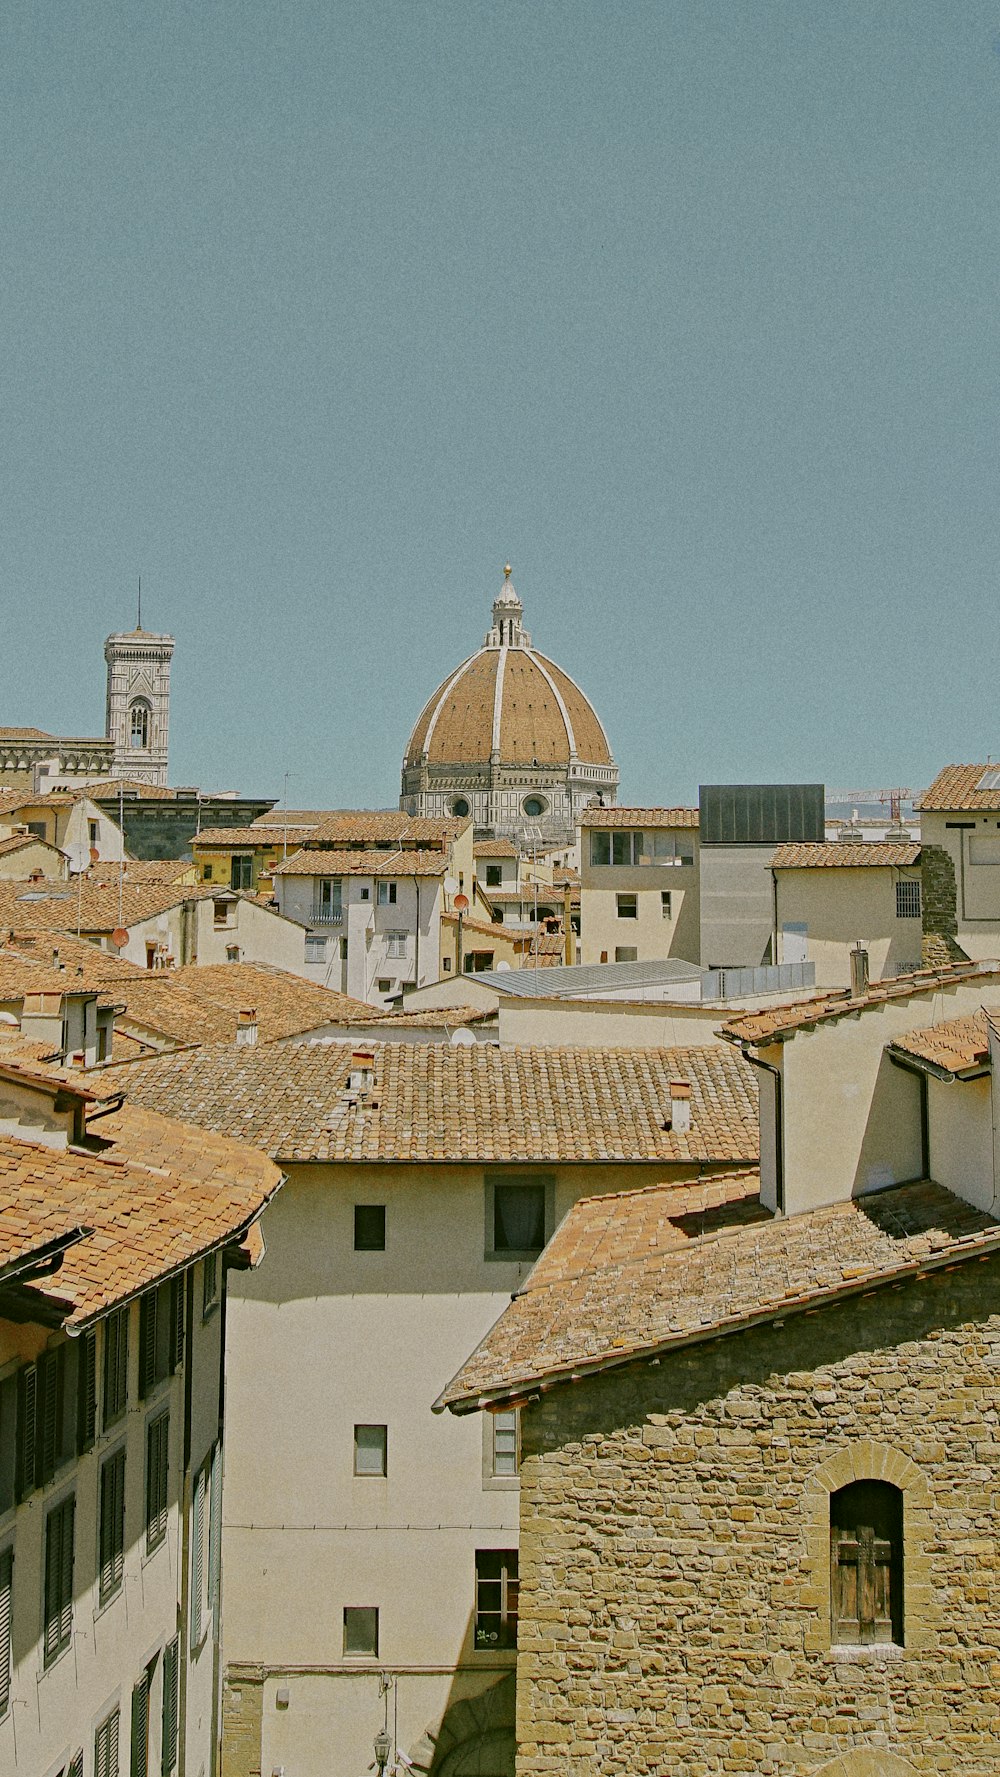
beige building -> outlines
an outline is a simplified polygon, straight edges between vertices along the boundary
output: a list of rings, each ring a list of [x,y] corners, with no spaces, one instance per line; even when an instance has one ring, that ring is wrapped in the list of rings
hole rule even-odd
[[[429,1410],[443,1380],[488,1329],[571,1204],[583,1195],[714,1173],[757,1153],[753,1071],[728,1048],[575,1054],[393,1043],[353,1054],[349,1046],[190,1051],[112,1071],[107,1083],[140,1103],[266,1144],[289,1179],[263,1224],[268,1266],[233,1283],[228,1338],[224,1641],[227,1686],[224,1770],[233,1777],[283,1768],[289,1777],[365,1772],[386,1713],[379,1673],[390,1674],[389,1722],[395,1748],[427,1773],[435,1744],[455,1750],[453,1769],[513,1774],[513,1728],[509,1607],[517,1581],[517,1423],[436,1420]]]
[[[581,961],[585,964],[660,960],[675,957],[696,964],[700,959],[698,810],[689,808],[616,808],[587,808],[580,818],[580,915]]]
[[[253,1224],[281,1181],[275,1166],[237,1143],[129,1110],[112,1112],[75,1083],[4,1061],[0,1071],[0,1770],[22,1777],[215,1773],[220,1679],[218,1652],[222,1456],[221,1379],[227,1265],[249,1265],[261,1251]]]
[[[778,1010],[727,1027],[762,1071],[778,1070],[783,1143],[767,1142],[768,1099],[762,1099],[761,1190],[753,1173],[577,1202],[519,1293],[438,1401],[460,1415],[520,1412],[522,1448],[517,1690],[518,1777],[697,1771],[707,1777],[995,1777],[1000,1765],[995,1703],[982,1664],[1000,1631],[1000,1584],[991,1558],[1000,1532],[996,1495],[995,1372],[1000,1359],[1000,1234],[991,1019],[961,1010],[979,999],[1000,1008],[998,978],[968,967],[873,991],[865,1001]]]
[[[851,952],[861,946],[865,951],[871,981],[919,969],[922,958],[922,884],[919,845],[909,841],[792,843],[778,846],[773,856],[774,922],[773,954],[777,963],[813,962],[817,987],[838,987],[851,985]]]
[[[954,938],[961,951],[973,959],[1000,955],[1000,768],[990,765],[958,765],[945,767],[918,801],[926,877],[929,859],[935,866],[926,886],[932,920],[929,930]],[[943,872],[937,862],[939,858],[944,864]]]

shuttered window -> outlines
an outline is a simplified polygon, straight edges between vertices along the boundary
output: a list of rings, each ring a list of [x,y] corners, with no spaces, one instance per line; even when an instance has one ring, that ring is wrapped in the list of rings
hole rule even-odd
[[[125,1450],[121,1449],[102,1465],[100,1491],[99,1551],[99,1597],[102,1604],[115,1594],[121,1586],[124,1568],[125,1524]]]
[[[835,1645],[903,1644],[903,1580],[902,1557],[903,1504],[901,1491],[887,1483],[861,1480],[831,1495],[831,1575],[832,1637]]]
[[[35,1484],[35,1466],[38,1430],[38,1377],[35,1365],[27,1365],[18,1373],[16,1475],[16,1493],[18,1500],[23,1500],[32,1490]]]
[[[192,1518],[191,1627],[191,1646],[196,1646],[201,1642],[203,1612],[205,1536],[205,1508],[206,1472],[203,1468],[197,1475],[194,1486]]]
[[[128,1307],[110,1315],[104,1323],[103,1422],[105,1429],[116,1422],[124,1413],[127,1405],[128,1343]]]
[[[14,1505],[17,1495],[18,1419],[18,1383],[16,1374],[12,1374],[0,1381],[0,1516]]]
[[[176,1277],[144,1293],[140,1300],[140,1393],[143,1398],[148,1397],[159,1383],[175,1371],[182,1359],[184,1318],[182,1278]]]
[[[130,1777],[148,1777],[149,1701],[151,1670],[147,1670],[133,1689],[131,1707]]]
[[[203,1264],[203,1277],[202,1308],[203,1318],[207,1318],[215,1309],[219,1301],[219,1256],[217,1252],[212,1252],[206,1255]]]
[[[220,1624],[221,1578],[222,1492],[222,1457],[221,1444],[216,1444],[211,1461],[211,1497],[209,1517],[209,1545],[207,1569],[207,1606],[213,1615],[214,1633],[218,1636]]]
[[[140,1395],[143,1399],[151,1393],[157,1382],[157,1316],[159,1292],[156,1287],[145,1292],[140,1299],[140,1334],[139,1379]]]
[[[70,1643],[72,1632],[72,1619],[75,1499],[70,1497],[51,1510],[46,1520],[44,1617],[43,1653],[45,1665],[51,1664]]]
[[[163,1412],[147,1425],[146,1482],[146,1524],[147,1552],[152,1552],[164,1539],[166,1534],[169,1460],[169,1413]]]
[[[79,1749],[73,1756],[65,1770],[65,1777],[84,1777],[84,1757],[83,1750]]]
[[[13,1550],[8,1548],[0,1552],[0,1718],[4,1715],[9,1705],[10,1697],[12,1649],[11,1644],[13,1563]]]
[[[178,1741],[179,1664],[179,1636],[175,1638],[165,1649],[163,1675],[161,1749],[161,1777],[171,1777],[177,1765]]]
[[[80,1336],[78,1354],[77,1395],[77,1451],[81,1454],[91,1449],[95,1441],[96,1425],[96,1329],[90,1329]]]
[[[117,1706],[96,1730],[95,1739],[94,1777],[119,1777],[119,1735],[120,1713]]]
[[[171,1302],[170,1315],[172,1346],[170,1362],[170,1369],[175,1372],[182,1365],[184,1352],[185,1314],[185,1300],[184,1277],[180,1274],[170,1282]]]

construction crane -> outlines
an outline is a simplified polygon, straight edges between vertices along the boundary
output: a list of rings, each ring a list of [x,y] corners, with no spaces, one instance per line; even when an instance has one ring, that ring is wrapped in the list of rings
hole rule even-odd
[[[913,792],[909,787],[881,787],[872,789],[826,790],[826,799],[828,803],[877,803],[889,808],[891,821],[895,824],[900,824],[902,804],[912,798]]]

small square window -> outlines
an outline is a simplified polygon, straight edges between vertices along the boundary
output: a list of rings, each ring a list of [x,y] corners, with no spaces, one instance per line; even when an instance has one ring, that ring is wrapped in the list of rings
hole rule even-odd
[[[662,918],[669,921],[672,917],[672,896],[671,891],[661,891],[661,908]]]
[[[446,956],[442,960],[442,968],[444,973],[451,972],[452,966],[452,959]]]
[[[355,1204],[354,1209],[354,1250],[359,1251],[384,1251],[386,1246],[386,1205],[377,1204]]]
[[[363,1424],[354,1426],[354,1474],[360,1476],[386,1477],[387,1473],[387,1425]]]
[[[343,1618],[343,1651],[345,1656],[377,1656],[379,1645],[379,1613],[376,1607],[355,1607],[344,1607]]]
[[[896,882],[896,918],[921,918],[921,881],[913,879],[901,879]]]
[[[378,978],[377,983],[377,992],[381,995],[386,996],[390,994],[392,990],[392,981],[388,978]]]
[[[502,870],[500,865],[487,865],[486,870],[486,881],[487,887],[500,887],[502,882]]]
[[[544,1248],[546,1235],[547,1186],[544,1180],[529,1180],[513,1182],[499,1180],[487,1182],[487,1255],[496,1258],[522,1260],[536,1258]]]
[[[207,862],[202,869],[202,881],[211,881],[213,873],[212,864]]]
[[[638,954],[637,947],[633,946],[617,946],[615,950],[615,963],[634,962],[638,960]]]
[[[327,940],[325,935],[307,933],[305,940],[305,950],[304,959],[306,963],[321,964],[325,963],[327,954]]]
[[[636,893],[618,893],[616,897],[616,910],[618,919],[638,919],[637,897]]]

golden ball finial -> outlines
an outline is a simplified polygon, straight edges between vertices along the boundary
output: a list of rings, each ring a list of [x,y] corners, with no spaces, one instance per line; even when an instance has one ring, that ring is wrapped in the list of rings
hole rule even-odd
[[[504,579],[509,581],[512,571],[512,566],[508,561],[504,568]]]

